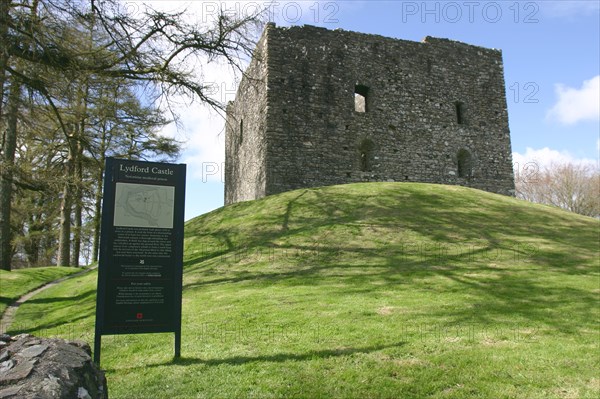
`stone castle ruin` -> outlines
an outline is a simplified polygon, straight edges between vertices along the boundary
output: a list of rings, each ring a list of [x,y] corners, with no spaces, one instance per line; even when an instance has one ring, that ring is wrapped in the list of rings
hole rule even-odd
[[[365,181],[425,182],[461,185],[507,195],[514,195],[514,183],[501,51],[479,47],[445,39],[427,37],[420,43],[367,34],[309,26],[282,28],[269,23],[259,40],[254,55],[238,88],[236,99],[227,108],[225,182],[225,203],[229,204],[295,189]]]

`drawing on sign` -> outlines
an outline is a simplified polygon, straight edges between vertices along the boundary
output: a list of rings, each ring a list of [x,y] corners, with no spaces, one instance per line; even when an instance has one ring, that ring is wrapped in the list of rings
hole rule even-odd
[[[171,186],[150,185],[126,183],[116,183],[116,189],[114,221],[114,226],[139,227],[173,228],[174,201],[175,191],[175,187]]]

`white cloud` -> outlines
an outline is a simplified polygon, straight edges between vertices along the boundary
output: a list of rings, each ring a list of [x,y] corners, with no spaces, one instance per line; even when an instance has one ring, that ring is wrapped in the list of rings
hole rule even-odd
[[[190,105],[178,105],[175,110],[179,116],[180,131],[173,123],[162,132],[171,137],[184,137],[185,147],[181,162],[188,164],[188,174],[191,178],[200,179],[204,182],[209,181],[223,181],[222,176],[225,154],[225,122],[224,115],[205,105],[196,102]],[[211,63],[203,66],[202,81],[214,87],[211,97],[223,104],[234,100],[237,89],[237,78],[231,68],[225,65],[220,65],[216,63]],[[184,103],[181,99],[178,103]]]
[[[522,172],[534,170],[541,170],[554,164],[562,164],[569,163],[592,167],[599,167],[599,161],[587,158],[577,158],[575,157],[567,151],[558,151],[546,147],[539,149],[534,149],[527,146],[525,153],[521,154],[517,152],[512,152],[514,171]],[[600,141],[596,144],[600,145]]]
[[[184,97],[171,97],[169,106],[178,116],[178,127],[173,123],[162,130],[161,134],[185,141],[184,150],[180,162],[187,163],[187,177],[195,180],[221,182],[225,155],[225,122],[224,115],[205,105]],[[266,6],[266,1],[251,2],[229,1],[154,1],[147,4],[140,1],[132,1],[124,3],[128,11],[134,14],[143,12],[148,5],[157,10],[172,12],[184,12],[184,17],[187,22],[207,27],[211,26],[220,9],[232,17],[242,18],[256,12],[258,6]],[[241,74],[225,62],[208,61],[207,57],[201,56],[196,59],[190,58],[185,60],[185,69],[192,71],[197,81],[212,88],[208,94],[211,98],[224,105],[235,99],[237,84]],[[257,38],[261,31],[251,33]],[[241,59],[241,63],[244,67],[247,61]]]
[[[567,125],[574,124],[580,121],[589,120],[599,121],[600,117],[600,74],[589,80],[585,80],[579,89],[568,87],[562,84],[557,84],[555,88],[558,99],[557,103],[547,112],[547,118],[553,120],[557,120],[561,123]]]

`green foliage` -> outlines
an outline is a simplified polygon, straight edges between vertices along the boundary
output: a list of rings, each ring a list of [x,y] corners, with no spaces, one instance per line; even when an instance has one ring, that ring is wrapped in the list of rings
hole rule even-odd
[[[0,269],[10,270],[13,259],[30,266],[53,261],[61,265],[76,265],[83,256],[95,260],[98,241],[101,188],[104,160],[109,156],[133,159],[173,161],[179,156],[183,143],[161,135],[158,131],[170,122],[164,115],[168,109],[174,118],[173,106],[179,99],[197,100],[223,112],[226,105],[214,98],[210,85],[203,81],[201,67],[210,61],[222,61],[234,70],[242,71],[243,61],[254,51],[254,30],[260,26],[263,10],[259,9],[243,16],[234,16],[224,11],[200,24],[194,19],[186,18],[183,10],[173,12],[157,11],[150,5],[140,3],[140,11],[134,13],[117,0],[83,2],[25,1],[20,2],[0,1],[0,121],[3,131],[0,156]],[[42,231],[57,231],[58,235],[48,236]]]
[[[226,207],[189,221],[186,227],[183,315],[182,359],[172,360],[172,334],[104,336],[102,358],[112,398],[424,398],[521,398],[598,397],[600,391],[598,347],[600,311],[599,302],[598,221],[546,206],[461,187],[423,184],[372,183],[299,190]],[[41,294],[21,307],[16,320],[24,331],[93,341],[95,273],[66,282]]]

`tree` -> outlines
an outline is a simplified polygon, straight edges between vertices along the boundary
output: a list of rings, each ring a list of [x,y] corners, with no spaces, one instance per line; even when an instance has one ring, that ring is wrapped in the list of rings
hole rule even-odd
[[[10,209],[11,205],[13,186],[13,180],[15,159],[17,132],[19,106],[21,99],[21,84],[15,78],[10,85],[7,110],[8,114],[6,128],[2,140],[2,147],[0,169],[0,209]],[[10,216],[10,212],[0,212],[0,257],[1,269],[10,270],[10,262],[13,252],[12,247],[10,243],[12,234]]]
[[[59,258],[64,265],[75,258],[77,250],[70,257],[67,252],[73,215],[75,231],[82,228],[81,217],[83,209],[80,202],[83,192],[78,185],[85,174],[83,168],[87,158],[99,161],[87,128],[90,88],[89,81],[106,82],[111,80],[133,82],[146,88],[145,93],[153,93],[152,97],[146,96],[143,101],[148,104],[160,99],[169,103],[174,96],[187,96],[219,109],[224,106],[209,96],[213,87],[197,79],[195,71],[203,62],[223,59],[232,67],[241,71],[242,60],[251,54],[254,41],[253,34],[260,23],[260,11],[252,15],[235,17],[224,14],[218,15],[210,26],[202,26],[184,20],[185,11],[171,13],[161,12],[149,8],[137,15],[129,15],[118,0],[92,0],[88,3],[56,0],[24,0],[18,3],[0,0],[0,104],[3,108],[7,92],[14,100],[8,104],[17,104],[6,112],[0,107],[0,127],[10,121],[11,109],[19,110],[17,98],[21,87],[44,100],[44,106],[54,114],[54,119],[62,134],[66,151],[63,193]],[[14,140],[17,131],[8,129],[2,144],[0,163],[2,169],[0,185],[0,220],[3,226],[0,233],[0,267],[9,271],[12,251],[10,223],[13,180]],[[135,135],[130,136],[128,156],[134,157],[141,152],[146,154],[155,153],[176,152],[176,144],[157,135],[147,134],[147,140],[141,143]],[[69,80],[80,85],[77,98],[68,98],[59,86]],[[90,40],[76,40],[80,35]]]
[[[554,163],[549,166],[531,173],[523,174],[517,174],[515,183],[517,197],[534,202],[556,206],[569,211],[592,217],[600,217],[600,169],[594,166],[569,163],[558,164]]]
[[[96,261],[98,256],[100,233],[100,217],[105,159],[110,156],[120,158],[139,160],[154,159],[160,161],[171,161],[177,158],[181,149],[180,143],[159,135],[158,129],[169,123],[158,110],[152,107],[144,106],[134,94],[135,86],[123,79],[113,80],[113,85],[104,85],[94,94],[99,96],[94,108],[89,125],[90,129],[90,152],[94,166],[92,180],[93,201],[92,234],[93,241],[91,253],[92,260]]]
[[[60,161],[60,150],[62,146],[62,138],[52,120],[45,115],[42,109],[29,101],[23,104],[21,120],[20,134],[18,138],[14,180],[15,192],[12,203],[12,223],[15,234],[13,241],[16,255],[13,261],[18,260],[23,265],[35,266],[54,264],[57,245],[56,237],[56,231],[60,201],[59,195],[62,185],[61,178],[57,177],[62,175]],[[30,114],[36,115],[34,119]]]

